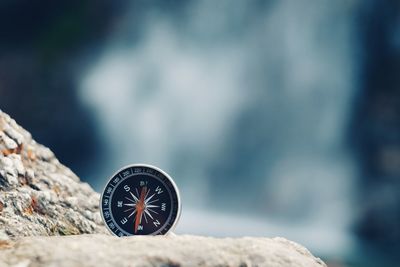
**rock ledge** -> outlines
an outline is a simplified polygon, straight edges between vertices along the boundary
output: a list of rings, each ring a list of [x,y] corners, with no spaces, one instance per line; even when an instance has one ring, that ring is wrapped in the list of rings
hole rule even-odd
[[[27,237],[17,241],[12,241],[0,246],[0,266],[9,267],[13,266],[24,267],[58,266],[62,267],[73,266],[128,266],[132,267],[157,266],[251,266],[286,267],[327,267],[320,259],[316,258],[305,248],[295,243],[282,238],[218,238],[184,235],[150,236],[140,236],[119,238],[108,235],[94,235],[87,235],[56,237]]]

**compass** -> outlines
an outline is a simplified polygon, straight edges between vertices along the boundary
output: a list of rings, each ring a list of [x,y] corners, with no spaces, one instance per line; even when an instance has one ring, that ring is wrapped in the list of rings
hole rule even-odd
[[[105,187],[101,196],[100,203],[102,217],[108,229],[115,235],[120,236],[145,235],[159,235],[166,234],[174,228],[180,216],[181,205],[178,188],[170,176],[159,168],[150,165],[142,164],[134,164],[122,168],[111,177]]]

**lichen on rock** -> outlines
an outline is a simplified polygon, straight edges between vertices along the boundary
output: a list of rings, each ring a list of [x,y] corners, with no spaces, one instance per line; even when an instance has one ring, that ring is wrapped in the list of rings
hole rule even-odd
[[[99,196],[87,183],[82,183],[79,179],[71,170],[60,163],[50,149],[37,143],[32,139],[31,134],[16,123],[9,115],[0,110],[0,228],[4,234],[13,239],[24,236],[53,235],[65,235],[91,233],[106,233],[98,212],[98,204]]]

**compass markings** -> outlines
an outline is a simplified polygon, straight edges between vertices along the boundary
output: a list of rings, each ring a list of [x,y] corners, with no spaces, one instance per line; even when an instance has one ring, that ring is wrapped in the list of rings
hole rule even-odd
[[[147,209],[147,210],[152,212],[156,214],[160,214],[159,213],[155,211],[150,208]]]
[[[136,208],[132,213],[128,215],[128,219],[129,218],[136,213]]]
[[[155,219],[153,217],[148,210],[146,208],[145,213],[146,214],[153,220]]]
[[[145,200],[146,200],[148,195],[150,194],[148,193],[152,190],[150,189],[148,189],[146,195],[145,196]],[[147,201],[145,201],[145,202],[146,202]]]
[[[155,192],[156,190],[158,194],[164,193],[163,192],[162,190],[158,185],[155,190]]]
[[[107,220],[107,227],[115,234],[121,236],[139,234],[161,234],[166,233],[173,224],[172,222],[176,220],[176,217],[167,218],[161,215],[167,212],[179,212],[178,205],[173,202],[178,200],[174,190],[176,188],[168,183],[170,179],[157,171],[146,167],[141,168],[131,167],[120,172],[111,179],[102,196],[104,202],[113,204],[108,206],[102,202],[103,219]],[[108,212],[113,213],[111,216],[105,214]],[[113,190],[115,190],[114,198],[113,195]],[[171,201],[171,206],[167,201]],[[137,174],[143,174],[138,177]],[[172,187],[172,193],[169,191]],[[132,223],[134,227],[132,232]],[[110,189],[113,189],[107,194]]]
[[[160,222],[157,220],[152,223],[157,227],[161,226],[160,225]]]
[[[145,209],[145,213],[143,213],[146,223],[148,223],[148,221],[146,215],[146,211]]]
[[[160,199],[157,199],[153,200],[145,204],[150,204],[155,202],[159,200]]]
[[[124,198],[131,202],[135,202],[135,201],[127,197]]]
[[[143,215],[139,219],[139,223],[141,223],[143,216],[147,225],[149,222],[148,217],[153,220],[154,225],[157,226],[160,224],[158,220],[154,221],[154,218],[151,213],[157,214],[159,213],[152,209],[153,208],[157,208],[161,207],[157,205],[153,205],[151,204],[160,200],[158,199],[153,199],[154,196],[163,192],[159,186],[155,190],[156,192],[150,195],[150,189],[148,189],[144,198],[146,200],[144,201],[145,207]],[[129,186],[126,186],[124,190],[128,191],[132,198],[126,197],[124,198],[127,200],[132,203],[123,203],[123,206],[130,207],[130,208],[124,210],[123,212],[128,212],[132,211],[126,218],[128,219],[137,213],[137,204],[139,200],[137,196],[135,195],[139,196],[139,192],[137,186],[135,189],[136,195],[130,191],[130,190]],[[161,208],[164,212],[165,210],[165,203],[163,203]],[[136,221],[136,217],[134,217],[133,221],[135,222]],[[129,191],[125,190],[129,188]],[[122,205],[117,205],[120,206]]]
[[[139,200],[132,192],[129,192],[135,201],[136,202]],[[137,193],[137,188],[136,191]],[[139,197],[139,194],[138,195]]]
[[[139,197],[140,195],[137,188],[135,188],[136,193]],[[137,201],[139,201],[139,199],[137,198],[134,199]],[[132,194],[132,193],[131,192],[131,194]]]
[[[136,208],[134,207],[130,208],[129,208],[123,211],[123,212],[127,212],[132,210]]]
[[[145,204],[146,204],[154,197],[155,193],[154,194],[149,197],[149,198],[145,200]]]

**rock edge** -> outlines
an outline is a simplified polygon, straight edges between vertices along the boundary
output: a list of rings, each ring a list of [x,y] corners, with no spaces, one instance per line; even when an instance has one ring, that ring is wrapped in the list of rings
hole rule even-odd
[[[26,236],[68,235],[90,233],[106,233],[99,211],[99,195],[86,183],[82,183],[78,177],[68,168],[61,164],[50,149],[34,141],[30,133],[17,124],[10,116],[0,110],[0,236],[15,238]]]
[[[76,266],[96,267],[101,266],[128,266],[132,267],[159,266],[240,266],[297,267],[326,267],[322,260],[316,258],[306,249],[300,245],[282,238],[255,238],[251,237],[237,238],[217,238],[198,236],[172,234],[165,236],[140,236],[119,238],[107,235],[86,235],[59,237],[29,237],[0,246],[0,266],[9,267],[13,266],[28,267],[57,266],[63,267]]]

